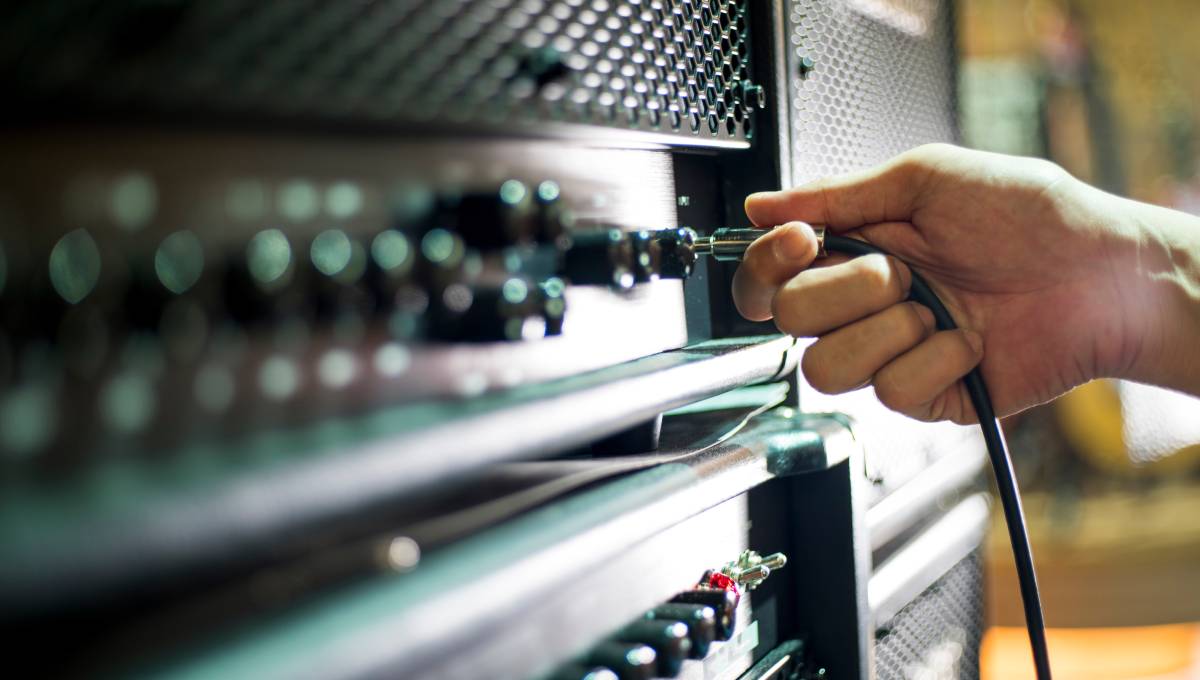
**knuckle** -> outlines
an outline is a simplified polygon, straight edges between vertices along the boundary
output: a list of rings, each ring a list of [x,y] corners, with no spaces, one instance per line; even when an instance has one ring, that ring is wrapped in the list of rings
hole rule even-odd
[[[970,409],[964,407],[948,419],[956,425],[971,425],[976,424],[977,420],[973,411]]]
[[[864,278],[873,295],[877,295],[884,302],[900,300],[907,296],[908,286],[900,270],[900,265],[896,259],[890,256],[878,255],[870,255],[855,260],[862,263],[860,275]]]
[[[732,296],[735,307],[740,314],[749,320],[756,321],[766,320],[768,312],[767,306],[764,302],[765,290],[762,283],[758,281],[753,269],[740,265],[734,274],[732,285]]]
[[[794,305],[789,303],[790,296],[788,287],[786,286],[772,297],[770,305],[770,312],[779,331],[794,337],[803,337],[805,329],[801,327],[799,317],[793,313]]]
[[[907,415],[912,413],[920,404],[911,391],[895,380],[885,371],[876,376],[874,383],[876,396],[883,405],[890,409]]]
[[[923,339],[929,336],[933,329],[927,322],[921,311],[919,303],[913,302],[909,302],[901,305],[905,334],[908,339],[915,342]]]
[[[927,409],[925,409],[928,420],[933,421],[938,421],[947,420],[946,416],[949,406],[949,398],[947,392],[943,392],[932,400],[928,405]]]
[[[834,370],[824,351],[822,343],[819,341],[808,348],[801,359],[801,371],[810,386],[823,394],[834,394],[839,392]]]
[[[928,163],[926,155],[922,151],[924,147],[918,147],[917,149],[907,152],[896,158],[891,171],[895,173],[902,178],[909,178],[924,172]]]

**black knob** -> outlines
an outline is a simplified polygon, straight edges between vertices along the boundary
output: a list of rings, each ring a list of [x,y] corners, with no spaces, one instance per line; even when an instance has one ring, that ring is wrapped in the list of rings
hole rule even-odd
[[[691,648],[687,625],[679,621],[659,620],[641,620],[628,625],[614,636],[617,640],[625,642],[640,642],[653,648],[657,657],[657,672],[660,677],[675,677],[681,672],[683,661],[689,657]]]
[[[516,180],[507,180],[496,192],[470,193],[457,197],[443,197],[445,221],[454,227],[468,246],[486,252],[498,250],[512,245],[533,243],[539,229],[539,215],[529,189],[525,184]]]
[[[660,275],[665,278],[685,279],[691,275],[696,259],[696,254],[693,247],[696,239],[696,232],[686,226],[675,229],[662,230],[654,233],[654,239],[659,246],[661,253]]]
[[[138,257],[129,262],[130,281],[124,292],[124,300],[121,306],[126,321],[130,327],[143,331],[156,329],[162,312],[174,294],[161,283],[154,270],[154,263],[145,257]]]
[[[706,605],[712,608],[716,615],[716,631],[718,640],[728,640],[733,634],[736,624],[738,595],[731,591],[715,589],[698,588],[677,594],[671,601],[675,603],[696,604]]]
[[[658,241],[651,232],[643,230],[628,235],[634,258],[634,265],[633,270],[635,282],[642,283],[657,280],[661,272],[662,249]]]
[[[551,278],[538,285],[542,315],[545,321],[545,333],[546,337],[561,335],[564,323],[566,309],[565,284],[561,279]]]
[[[634,283],[634,256],[631,243],[619,229],[603,229],[602,230],[573,232],[569,237],[563,257],[563,276],[573,284],[592,285],[607,285],[622,289],[629,289]]]
[[[240,252],[227,252],[224,258],[222,283],[225,305],[234,320],[247,325],[266,324],[307,311],[308,305],[304,295],[302,278],[306,270],[298,266],[293,244],[281,230],[267,229],[256,233]]]
[[[563,236],[573,220],[571,213],[564,205],[560,197],[560,186],[555,182],[548,180],[540,183],[535,192],[535,202],[537,207],[536,222],[536,241],[549,244],[555,243]]]
[[[587,662],[610,668],[622,680],[649,680],[657,674],[656,651],[647,645],[611,641],[598,644],[587,656]]]
[[[478,261],[478,254],[469,252],[460,234],[441,227],[430,230],[421,235],[417,243],[417,254],[415,276],[424,285],[429,288],[441,288],[467,278],[467,269],[471,269],[472,260]]]
[[[312,306],[318,319],[328,320],[345,313],[366,314],[374,310],[374,297],[369,286],[359,285],[368,268],[369,255],[365,246],[357,239],[339,229],[331,229],[320,233],[310,242],[308,256],[312,269]]]
[[[540,338],[547,334],[547,327],[545,295],[541,288],[525,278],[511,277],[498,286],[482,285],[470,287],[460,283],[446,287],[432,302],[433,321],[432,332],[436,338],[451,341],[493,342]],[[562,307],[558,307],[555,331],[561,332]]]
[[[647,613],[645,618],[657,620],[680,621],[688,625],[688,635],[691,642],[691,650],[690,654],[692,658],[704,658],[707,654],[711,643],[716,639],[717,631],[716,613],[712,607],[699,604],[688,604],[671,603],[662,605]]]
[[[376,313],[387,314],[400,304],[400,299],[408,289],[413,286],[412,275],[416,258],[415,248],[409,238],[401,231],[394,229],[386,229],[375,235],[370,244],[365,276],[368,287],[376,303]]]

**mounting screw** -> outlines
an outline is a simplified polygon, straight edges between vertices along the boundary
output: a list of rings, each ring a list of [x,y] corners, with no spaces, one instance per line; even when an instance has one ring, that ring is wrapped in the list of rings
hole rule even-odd
[[[760,109],[765,108],[766,104],[766,97],[765,90],[762,85],[757,85],[750,81],[743,82],[743,101],[748,104],[752,104]]]
[[[680,195],[677,199],[677,205],[680,207],[686,207],[690,206],[691,201],[690,196],[686,195]]]
[[[810,56],[802,56],[799,61],[798,70],[801,79],[806,79],[815,68],[815,62]]]

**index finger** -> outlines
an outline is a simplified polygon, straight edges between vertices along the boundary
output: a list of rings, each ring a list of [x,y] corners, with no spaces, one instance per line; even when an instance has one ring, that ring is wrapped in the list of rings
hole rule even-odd
[[[738,311],[746,318],[753,321],[759,321],[771,318],[771,301],[780,286],[812,263],[818,252],[817,239],[810,225],[800,222],[789,222],[766,233],[749,245],[734,275],[733,282],[733,299]]]
[[[873,168],[835,177],[823,178],[802,186],[781,191],[755,193],[747,197],[744,205],[747,216],[758,226],[769,226],[795,220],[824,224],[839,232],[881,222],[900,222],[909,220],[917,206],[920,187],[929,174],[923,162],[909,154],[904,154]]]

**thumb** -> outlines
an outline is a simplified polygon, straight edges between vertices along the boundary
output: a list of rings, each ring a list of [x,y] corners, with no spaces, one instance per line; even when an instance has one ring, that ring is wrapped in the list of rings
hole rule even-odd
[[[930,175],[930,165],[926,163],[921,149],[917,149],[870,169],[835,177],[823,178],[802,186],[786,190],[751,194],[745,201],[745,212],[752,222],[761,227],[773,226],[790,221],[801,221],[824,225],[836,231],[844,231],[882,222],[907,222],[918,207],[921,189]]]

